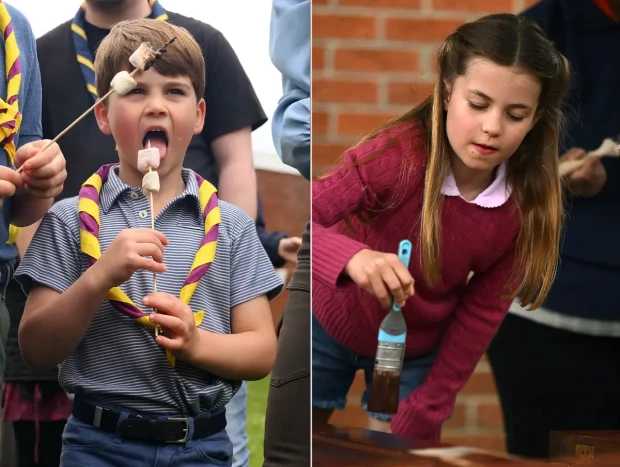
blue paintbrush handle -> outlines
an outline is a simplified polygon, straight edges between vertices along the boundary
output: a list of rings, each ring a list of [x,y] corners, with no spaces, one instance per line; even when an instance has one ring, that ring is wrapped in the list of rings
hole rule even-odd
[[[400,242],[398,256],[401,261],[408,270],[411,255],[412,247],[412,243],[408,240],[404,240]],[[395,300],[393,300],[392,310],[398,312],[402,311],[398,305],[397,305]]]

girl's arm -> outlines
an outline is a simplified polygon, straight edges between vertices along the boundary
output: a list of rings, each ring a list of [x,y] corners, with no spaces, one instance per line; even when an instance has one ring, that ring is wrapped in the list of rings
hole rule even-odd
[[[436,359],[423,384],[400,403],[397,414],[392,418],[392,433],[418,439],[439,440],[442,424],[449,416],[454,407],[456,396],[470,377],[498,329],[507,312],[511,302],[502,298],[505,286],[511,275],[516,251],[513,245],[495,264],[485,271],[474,275],[467,286],[465,293],[453,314],[452,319],[442,339]]]
[[[348,261],[360,250],[370,248],[365,244],[328,228],[351,215],[364,211],[370,211],[390,202],[397,190],[408,189],[423,182],[425,153],[422,144],[424,138],[415,130],[409,130],[398,136],[379,136],[347,151],[339,164],[330,170],[327,177],[312,181],[312,252],[313,278],[335,288],[338,279]],[[415,165],[412,177],[406,180],[407,187],[402,187],[402,177],[405,170],[404,164],[406,160]]]

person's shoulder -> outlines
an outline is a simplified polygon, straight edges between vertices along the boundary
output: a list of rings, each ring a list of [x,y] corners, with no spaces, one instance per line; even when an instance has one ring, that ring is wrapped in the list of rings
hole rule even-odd
[[[77,227],[79,230],[79,219],[78,206],[79,200],[78,196],[73,196],[75,197],[66,198],[54,203],[48,212],[48,214],[57,218],[71,229]]]
[[[221,219],[220,228],[224,230],[224,234],[232,241],[236,240],[247,233],[248,227],[251,226],[255,231],[255,222],[244,210],[230,203],[220,199],[218,199],[218,203],[220,210],[220,215]]]
[[[39,55],[45,57],[45,51],[49,51],[57,49],[59,42],[67,41],[67,37],[69,37],[69,33],[72,21],[70,20],[59,25],[46,33],[37,39],[37,46],[39,50]]]
[[[194,39],[203,38],[207,41],[213,40],[222,35],[219,30],[209,24],[191,17],[168,11],[167,13],[169,18],[168,21],[172,24],[186,29],[196,38]],[[199,44],[203,46],[207,44]]]
[[[349,149],[345,153],[345,160],[354,164],[369,164],[372,170],[378,169],[384,173],[400,173],[404,163],[420,168],[425,167],[427,155],[427,133],[422,122],[407,122],[396,124],[381,130],[371,137]]]
[[[8,12],[11,18],[12,26],[13,24],[13,29],[17,29],[21,26],[25,26],[29,29],[31,29],[30,23],[24,14],[20,10],[13,6],[7,3],[5,3]]]
[[[559,14],[562,6],[558,0],[542,0],[531,6],[520,13],[521,16],[535,22],[544,30],[547,35],[551,33],[553,29],[553,25],[557,23],[562,23],[564,20],[563,15]]]

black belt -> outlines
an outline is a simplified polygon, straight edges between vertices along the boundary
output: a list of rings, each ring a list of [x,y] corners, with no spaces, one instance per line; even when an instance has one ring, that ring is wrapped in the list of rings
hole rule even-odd
[[[113,433],[118,432],[120,436],[130,438],[170,443],[184,443],[188,440],[189,426],[189,419],[176,417],[164,419],[151,418],[138,415],[131,415],[126,419],[119,423],[121,412],[115,411],[92,404],[77,396],[74,401],[72,413],[79,420],[102,430]],[[212,417],[205,417],[193,418],[194,428],[192,439],[205,438],[221,431],[226,427],[225,411]]]

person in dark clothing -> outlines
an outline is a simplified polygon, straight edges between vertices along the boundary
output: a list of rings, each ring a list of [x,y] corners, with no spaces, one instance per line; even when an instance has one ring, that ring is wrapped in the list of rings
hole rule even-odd
[[[549,453],[549,433],[553,430],[593,430],[620,429],[620,361],[616,357],[620,352],[620,311],[617,304],[617,286],[620,282],[620,249],[615,245],[620,234],[620,217],[616,214],[620,191],[620,159],[609,158],[593,158],[567,178],[569,191],[566,221],[559,269],[553,286],[543,307],[530,312],[514,303],[488,351],[501,402],[509,453],[532,457],[547,457]],[[543,0],[521,13],[539,24],[571,63],[572,82],[567,105],[577,113],[571,117],[560,141],[564,160],[585,158],[585,152],[597,149],[605,138],[616,138],[620,133],[620,58],[617,52],[620,45],[620,0]]]
[[[309,221],[302,235],[302,242],[298,252],[298,265],[288,286],[289,296],[278,327],[278,350],[270,384],[265,425],[264,456],[264,467],[310,467],[310,334],[311,313],[310,302],[310,225]],[[283,162],[297,169],[306,180],[310,179],[310,0],[274,0],[272,7],[270,46],[270,57],[283,78],[283,95],[279,102],[273,120],[272,131],[275,147]]]

